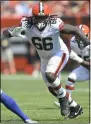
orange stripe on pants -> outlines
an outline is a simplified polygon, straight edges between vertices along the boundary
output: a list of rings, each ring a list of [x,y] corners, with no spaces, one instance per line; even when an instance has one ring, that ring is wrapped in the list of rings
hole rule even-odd
[[[66,85],[66,89],[69,90],[74,90],[74,87]]]
[[[61,68],[64,61],[66,57],[66,55],[67,54],[63,53],[61,60],[54,74],[57,75],[57,74]]]

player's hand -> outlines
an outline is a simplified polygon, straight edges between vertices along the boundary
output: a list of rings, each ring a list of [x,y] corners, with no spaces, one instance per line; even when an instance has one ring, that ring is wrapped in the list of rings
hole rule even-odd
[[[12,37],[11,32],[7,29],[6,28],[3,32],[3,35],[7,38],[8,38]]]
[[[75,61],[79,63],[82,63],[83,61],[83,59],[78,56],[72,49],[70,53],[70,58]]]

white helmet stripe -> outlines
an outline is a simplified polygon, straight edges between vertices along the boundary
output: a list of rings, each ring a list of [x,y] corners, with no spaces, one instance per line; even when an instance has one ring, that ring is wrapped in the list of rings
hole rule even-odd
[[[44,14],[44,6],[42,2],[41,3],[40,1],[39,6],[40,11],[38,11],[42,14]]]
[[[40,12],[42,12],[42,2],[40,2]]]
[[[79,28],[82,29],[82,25],[83,27],[82,23],[80,26],[79,24]]]

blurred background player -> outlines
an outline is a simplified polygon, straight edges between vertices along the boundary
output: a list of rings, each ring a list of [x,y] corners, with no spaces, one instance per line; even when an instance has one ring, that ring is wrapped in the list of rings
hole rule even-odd
[[[29,23],[27,23],[26,28],[20,27],[18,27],[10,32],[8,29],[3,32],[6,37],[17,36],[21,36],[25,34],[26,35],[27,33],[27,36],[30,41],[35,47],[40,57],[41,61],[41,70],[43,78],[43,79],[48,87],[50,92],[50,89],[54,91],[56,94],[58,99],[59,99],[61,110],[61,115],[63,116],[67,116],[69,113],[69,106],[68,102],[72,101],[71,97],[67,94],[65,89],[61,86],[60,81],[60,73],[66,64],[68,60],[69,56],[68,50],[62,39],[60,37],[60,33],[67,34],[74,34],[78,36],[83,42],[85,45],[88,44],[89,40],[84,35],[82,31],[76,27],[68,24],[64,24],[62,20],[56,16],[50,16],[49,8],[41,2],[40,3],[35,5],[33,8],[33,17],[27,18]],[[55,33],[55,38],[54,36]],[[31,31],[31,35],[30,33]]]
[[[90,79],[89,75],[90,77],[90,63],[91,65],[90,60],[90,52],[91,46],[89,42],[89,45],[85,46],[84,45],[81,40],[77,37],[72,37],[71,42],[71,47],[70,58],[75,61],[79,63],[80,64],[79,67],[78,67],[72,71],[70,75],[68,76],[68,80],[66,86],[67,93],[68,91],[71,96],[72,91],[74,90],[74,86],[77,80],[78,81],[83,81],[88,80]],[[80,30],[81,29],[88,39],[89,39],[90,31],[88,26],[82,24],[80,25],[79,26]]]
[[[75,62],[79,63],[79,67],[78,67],[72,71],[70,75],[68,76],[68,80],[66,84],[66,90],[69,94],[71,97],[72,91],[74,91],[74,88],[76,81],[83,81],[88,80],[90,79],[89,75],[90,77],[90,64],[91,66],[90,59],[90,51],[91,47],[89,42],[89,45],[85,46],[84,45],[81,40],[77,37],[76,38],[75,36],[71,38],[70,42],[71,46],[70,59],[74,60]],[[72,106],[71,108],[70,106],[71,112],[70,118],[76,117],[75,114],[76,112],[77,114],[77,111],[81,109],[78,109],[82,107],[78,104],[79,105],[75,104],[74,103],[74,107]],[[80,25],[79,26],[80,30],[81,29],[88,39],[89,39],[89,37],[90,31],[88,26],[82,24]],[[57,102],[53,102],[58,106],[59,106],[61,105]]]
[[[29,124],[32,123],[39,123],[36,121],[34,121],[30,119],[30,118],[26,116],[17,104],[15,100],[9,96],[4,92],[1,90],[0,91],[0,102],[8,109],[20,117],[24,122]]]
[[[14,57],[13,53],[11,49],[11,42],[10,44],[9,39],[6,39],[3,35],[2,33],[1,38],[1,60],[3,64],[3,72],[5,75],[12,74],[16,74],[16,70],[15,66]]]

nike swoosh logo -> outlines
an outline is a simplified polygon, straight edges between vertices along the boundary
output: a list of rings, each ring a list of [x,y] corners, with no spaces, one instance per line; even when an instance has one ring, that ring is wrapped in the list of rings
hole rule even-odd
[[[78,111],[78,112],[75,112],[75,116],[76,115],[78,114],[81,108],[81,106]]]

